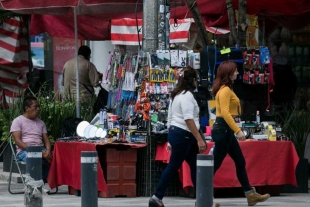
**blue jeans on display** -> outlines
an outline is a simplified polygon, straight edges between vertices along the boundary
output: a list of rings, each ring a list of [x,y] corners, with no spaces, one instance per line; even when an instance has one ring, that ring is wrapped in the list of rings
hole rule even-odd
[[[234,134],[234,133],[230,128],[223,118],[217,117],[213,125],[212,130],[212,135],[211,133],[212,138],[215,143],[215,147],[213,151],[214,159],[214,174],[218,170],[227,154],[232,158],[235,164],[236,168],[237,177],[244,191],[244,192],[252,190],[251,189],[245,167],[246,165],[245,159],[244,157],[237,139]]]
[[[47,178],[49,170],[50,165],[49,164],[47,160],[43,158],[42,159],[42,178],[44,183],[47,183]],[[16,156],[18,162],[19,161],[26,163],[27,153],[25,150],[20,151]],[[42,150],[45,151],[46,151],[46,148],[42,147]]]
[[[184,160],[189,164],[191,172],[191,176],[194,187],[196,184],[196,163],[198,151],[198,146],[196,138],[189,132],[178,127],[174,126],[170,126],[168,136],[168,141],[172,148],[170,159],[169,163],[163,172],[160,179],[155,192],[155,196],[160,199],[164,198],[164,194],[169,182],[176,175],[182,164]]]

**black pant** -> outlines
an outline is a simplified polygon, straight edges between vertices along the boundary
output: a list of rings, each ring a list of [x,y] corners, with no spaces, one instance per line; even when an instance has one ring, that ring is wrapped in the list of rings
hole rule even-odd
[[[227,124],[223,118],[217,117],[212,129],[212,138],[215,143],[215,147],[213,151],[214,157],[214,175],[221,165],[225,157],[228,153],[235,163],[237,176],[240,183],[242,187],[245,192],[251,190],[251,187],[249,183],[248,178],[245,167],[246,163],[240,147],[238,141],[234,135],[234,133]]]
[[[197,160],[198,148],[197,141],[194,136],[190,132],[175,126],[170,126],[168,136],[168,140],[171,145],[172,149],[170,160],[167,166],[163,172],[154,195],[159,199],[163,199],[165,191],[168,185],[170,180],[175,176],[182,165],[183,161],[185,161],[189,164],[191,172],[191,177],[194,187],[196,184],[196,172],[197,166],[196,164]]]

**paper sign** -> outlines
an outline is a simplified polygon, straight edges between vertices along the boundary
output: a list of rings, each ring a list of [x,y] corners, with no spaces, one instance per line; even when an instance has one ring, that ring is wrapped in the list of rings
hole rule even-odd
[[[226,54],[231,52],[231,49],[230,48],[227,48],[220,50],[221,55],[222,54]]]

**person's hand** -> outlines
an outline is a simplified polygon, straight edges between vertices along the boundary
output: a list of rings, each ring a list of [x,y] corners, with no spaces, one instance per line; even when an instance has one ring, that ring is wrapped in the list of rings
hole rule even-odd
[[[97,72],[100,80],[103,78],[103,74],[99,72]]]
[[[236,135],[237,139],[240,140],[245,140],[245,136],[242,130],[240,130]]]
[[[52,156],[49,150],[45,151],[42,151],[42,155],[44,159],[45,158],[48,162],[49,163],[51,163],[52,159]]]
[[[206,142],[204,140],[200,139],[197,141],[199,152],[200,153],[204,153],[206,150]]]
[[[169,154],[171,153],[172,148],[169,142],[168,143],[166,149]]]

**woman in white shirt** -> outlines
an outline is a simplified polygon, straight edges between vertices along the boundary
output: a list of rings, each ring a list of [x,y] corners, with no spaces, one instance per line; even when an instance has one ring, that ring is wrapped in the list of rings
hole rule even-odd
[[[149,199],[149,207],[163,207],[164,205],[162,201],[168,183],[178,171],[184,160],[189,164],[191,171],[191,176],[194,186],[196,183],[196,159],[198,153],[202,153],[206,151],[206,143],[199,133],[200,124],[199,126],[199,108],[194,96],[194,91],[197,86],[197,73],[195,69],[189,68],[185,68],[180,76],[178,84],[171,94],[171,98],[168,113],[168,121],[167,126],[169,130],[168,135],[168,140],[169,144],[168,149],[171,153],[170,160],[166,168],[162,174],[154,195]]]

